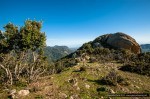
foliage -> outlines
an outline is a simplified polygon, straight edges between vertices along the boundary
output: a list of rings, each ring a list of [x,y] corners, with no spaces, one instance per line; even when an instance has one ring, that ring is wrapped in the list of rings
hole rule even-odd
[[[107,91],[107,88],[105,87],[101,87],[96,89],[98,90],[96,91],[103,91],[101,92],[106,91]]]
[[[36,49],[44,47],[46,43],[45,44],[46,40],[45,33],[42,33],[41,30],[41,26],[42,28],[41,22],[31,21],[32,20],[28,20],[24,22],[26,23],[25,24],[22,28],[21,26],[20,32],[21,38],[21,43],[20,45],[23,50],[30,49],[33,51],[37,50]]]
[[[118,84],[123,82],[124,80],[124,78],[118,74],[116,73],[118,72],[116,72],[113,70],[109,72],[108,75],[101,79],[101,81],[103,84],[116,86]]]
[[[146,53],[142,53],[136,56],[132,57],[131,58],[132,61],[131,62],[126,64],[119,69],[125,71],[133,72],[144,75],[146,75],[150,76],[150,53],[148,52]]]
[[[0,71],[4,73],[1,73],[1,77],[0,79],[2,83],[5,82],[7,83],[5,84],[10,84],[12,85],[18,82],[21,82],[21,78],[25,79],[29,82],[32,80],[36,80],[45,70],[45,66],[47,66],[46,57],[44,57],[43,52],[43,47],[45,46],[46,38],[45,34],[41,32],[41,28],[42,26],[41,22],[26,20],[24,26],[23,26],[20,28],[11,23],[8,23],[8,24],[4,26],[5,31],[3,32],[0,31],[0,46],[1,44],[0,51]]]
[[[86,71],[86,67],[85,66],[81,66],[83,67],[80,67],[79,71]]]

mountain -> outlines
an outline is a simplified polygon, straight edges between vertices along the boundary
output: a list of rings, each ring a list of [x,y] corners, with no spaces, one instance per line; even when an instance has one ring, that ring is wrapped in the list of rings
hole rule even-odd
[[[91,43],[92,47],[103,47],[107,48],[120,49],[125,49],[129,50],[134,53],[140,53],[141,51],[139,44],[135,41],[135,39],[130,36],[126,34],[121,32],[117,32],[117,33],[110,34],[106,34],[98,37],[92,42]]]
[[[98,37],[94,40],[87,43],[85,43],[78,49],[74,52],[68,55],[57,61],[59,64],[59,62],[64,63],[63,66],[64,67],[69,67],[75,65],[83,60],[83,58],[86,58],[86,60],[91,61],[113,61],[111,60],[121,61],[125,60],[124,58],[128,56],[125,56],[131,53],[136,54],[137,54],[141,53],[141,49],[139,45],[135,40],[135,39],[128,35],[124,33],[118,32],[116,33],[110,34],[106,34]],[[62,68],[61,66],[60,71]]]
[[[116,33],[112,34],[108,34],[104,35],[98,37],[94,40],[84,44],[78,49],[76,51],[69,54],[69,48],[65,46],[59,46],[49,47],[45,48],[45,52],[48,53],[49,57],[57,59],[59,60],[55,61],[54,67],[48,67],[55,73],[39,78],[36,82],[32,82],[27,85],[21,82],[18,82],[16,87],[9,88],[1,86],[0,97],[7,99],[9,95],[14,95],[20,99],[106,99],[117,98],[121,99],[123,98],[127,99],[131,97],[134,98],[134,97],[138,98],[140,96],[146,96],[141,98],[148,98],[150,95],[150,53],[141,53],[141,49],[134,39],[123,33]],[[21,89],[26,89],[22,91],[28,91],[28,95],[18,95]],[[135,49],[131,47],[137,47]],[[13,93],[14,94],[10,94],[10,92]]]
[[[44,49],[44,53],[46,57],[47,57],[49,61],[55,61],[63,57],[64,57],[69,54],[75,51],[75,49],[71,49],[66,46],[57,46],[57,45],[53,47],[48,46]]]
[[[140,45],[142,49],[142,52],[150,52],[150,44],[144,44]]]

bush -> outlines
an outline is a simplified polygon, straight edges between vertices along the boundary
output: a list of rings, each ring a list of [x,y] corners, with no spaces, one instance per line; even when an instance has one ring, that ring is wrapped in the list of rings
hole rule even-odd
[[[22,87],[26,87],[27,85],[27,83],[26,82],[16,81],[14,85],[21,88]]]
[[[116,86],[118,84],[123,82],[124,80],[124,79],[122,76],[118,75],[119,74],[114,71],[114,70],[110,72],[109,71],[108,75],[101,79],[101,81],[103,84]]]
[[[79,71],[86,71],[86,69],[83,65],[82,68],[81,66]]]
[[[141,62],[137,63],[133,64],[135,65],[131,64],[127,64],[121,67],[120,70],[125,71],[133,72],[139,74],[146,75],[150,76],[150,64],[148,63],[139,63]]]
[[[90,57],[89,62],[92,63],[97,62],[97,59],[94,57]]]
[[[98,90],[96,91],[107,91],[107,88],[105,87],[101,87],[96,89]]]

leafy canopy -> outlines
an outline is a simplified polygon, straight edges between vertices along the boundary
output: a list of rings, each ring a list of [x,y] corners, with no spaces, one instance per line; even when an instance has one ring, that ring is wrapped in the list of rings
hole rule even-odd
[[[2,53],[7,52],[7,53],[13,50],[18,51],[24,51],[29,49],[33,51],[35,51],[37,49],[44,47],[46,44],[46,38],[45,33],[42,33],[41,30],[42,26],[42,22],[39,22],[30,20],[26,20],[24,24],[25,25],[20,28],[19,28],[13,24],[12,23],[8,23],[8,24],[4,26],[5,31],[4,32],[0,31],[0,53]]]

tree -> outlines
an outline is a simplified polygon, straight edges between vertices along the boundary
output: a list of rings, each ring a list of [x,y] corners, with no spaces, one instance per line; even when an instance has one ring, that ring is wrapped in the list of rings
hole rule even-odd
[[[5,50],[7,53],[13,50],[17,50],[20,38],[19,37],[19,32],[18,27],[11,23],[8,23],[8,24],[4,26],[5,31],[3,35],[4,35],[5,39],[6,40],[8,45]]]
[[[8,45],[6,40],[1,30],[0,32],[0,53],[4,52],[6,49]]]
[[[0,56],[0,68],[4,70],[6,74],[6,77],[8,81],[12,85],[14,80],[19,79],[21,74],[26,75],[28,75],[28,80],[29,82],[34,79],[38,76],[44,72],[45,61],[45,57],[43,55],[43,48],[46,44],[46,38],[45,33],[42,33],[41,31],[42,23],[40,22],[30,20],[26,20],[24,25],[20,28],[19,28],[11,23],[9,23],[5,26],[4,27],[5,31],[3,32],[0,31],[0,46],[1,44],[0,51],[1,55]],[[22,72],[26,71],[25,72],[25,73]]]
[[[21,38],[20,49],[22,49],[24,51],[30,50],[32,51],[33,63],[35,63],[38,56],[38,55],[35,54],[35,51],[40,49],[40,50],[46,45],[45,41],[46,43],[46,38],[45,33],[42,33],[41,30],[42,25],[41,22],[34,21],[28,20],[26,22],[25,20],[25,24],[22,28],[21,26],[20,32]],[[33,75],[35,75],[33,72],[35,68],[36,65],[32,64],[34,65],[30,66],[29,71],[28,69],[29,75],[29,80],[30,82],[31,78],[33,78]]]

